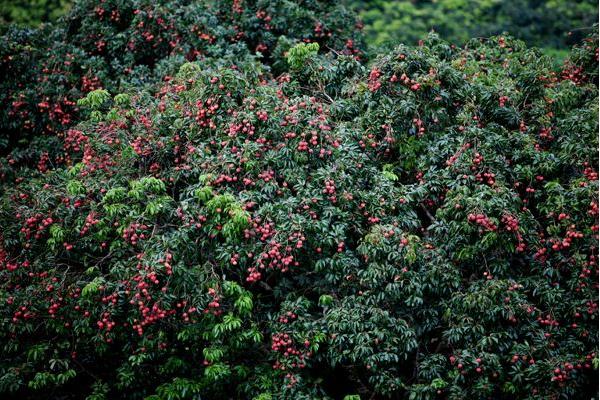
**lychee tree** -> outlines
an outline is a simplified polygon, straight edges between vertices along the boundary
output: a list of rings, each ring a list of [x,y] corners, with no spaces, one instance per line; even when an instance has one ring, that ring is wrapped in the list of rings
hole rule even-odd
[[[25,398],[275,399],[384,398],[436,399],[493,398],[498,399],[579,398],[596,396],[598,357],[598,43],[595,35],[576,48],[562,70],[555,70],[552,61],[507,36],[474,41],[458,49],[432,36],[419,47],[400,46],[364,65],[355,55],[280,39],[288,47],[271,66],[256,54],[207,55],[200,61],[166,60],[159,86],[131,82],[119,91],[96,88],[77,101],[83,120],[60,133],[56,143],[66,155],[62,166],[17,172],[1,198],[0,285],[1,333],[7,338],[0,350],[0,393]]]

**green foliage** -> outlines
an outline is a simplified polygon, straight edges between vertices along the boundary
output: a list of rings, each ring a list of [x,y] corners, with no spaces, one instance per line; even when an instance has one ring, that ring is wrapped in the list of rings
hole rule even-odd
[[[355,32],[355,16],[342,6],[313,1],[297,3],[281,0],[269,2],[259,1],[215,1],[135,0],[131,1],[113,0],[104,1],[80,0],[74,2],[68,13],[53,26],[47,25],[34,29],[11,25],[0,28],[0,69],[4,72],[0,78],[0,151],[3,155],[13,151],[12,158],[22,166],[31,165],[46,151],[52,163],[61,163],[60,146],[53,137],[82,119],[114,119],[116,111],[105,115],[110,110],[98,108],[106,101],[108,92],[122,94],[129,88],[135,87],[132,93],[139,96],[141,89],[155,90],[166,75],[174,76],[181,67],[181,73],[187,74],[191,64],[184,64],[185,60],[193,61],[208,56],[234,61],[259,52],[275,64],[286,65],[278,41],[284,35],[294,41],[306,40],[335,49],[344,54],[357,54],[361,49],[360,33]],[[69,2],[61,0],[22,0],[2,3],[0,18],[37,25],[34,21],[54,19],[50,14],[61,14]],[[122,96],[117,95],[115,105],[126,106],[128,101]],[[2,173],[9,168],[0,164]],[[86,105],[83,111],[76,104]],[[348,40],[354,45],[347,47]]]
[[[34,27],[40,24],[57,20],[61,16],[67,13],[72,4],[72,0],[0,0],[0,23],[12,23]]]
[[[547,48],[549,53],[556,54],[556,49],[565,49],[581,40],[598,18],[598,4],[594,1],[550,1],[512,0],[501,1],[489,0],[468,0],[408,1],[369,0],[349,2],[358,12],[365,25],[365,30],[369,43],[374,46],[395,46],[401,43],[414,44],[425,37],[429,31],[433,30],[446,40],[459,45],[466,43],[471,37],[487,37],[507,32],[531,45]]]
[[[5,158],[0,213],[0,334],[7,339],[0,345],[0,397],[43,398],[221,399],[444,398],[594,398],[598,359],[598,42],[595,34],[573,49],[563,67],[508,36],[472,40],[459,49],[432,35],[418,47],[401,45],[366,63],[357,59],[346,30],[352,20],[340,7],[319,2],[162,2],[158,4],[119,2],[76,2],[63,36],[64,53],[44,54],[45,38],[15,31],[11,45],[0,44],[17,56],[10,64],[7,101],[25,101],[14,118],[54,127],[44,137],[32,133]],[[53,84],[88,70],[94,64],[110,84],[84,91]],[[54,125],[60,113],[46,110],[45,98],[62,99],[85,98],[71,121]],[[62,62],[53,80],[25,68],[33,59]],[[95,53],[98,28],[106,37],[107,53]],[[65,54],[81,55],[70,71]],[[24,125],[14,125],[11,132],[25,134]],[[1,123],[12,123],[8,108]],[[40,151],[34,165],[27,154]],[[110,20],[115,10],[124,20]],[[286,52],[293,57],[288,71]]]
[[[107,90],[101,89],[97,89],[90,92],[82,99],[78,100],[77,104],[80,106],[84,106],[89,107],[92,109],[99,109],[106,101],[110,99],[110,95]]]
[[[316,43],[299,43],[292,47],[288,50],[287,61],[291,68],[297,70],[301,69],[310,59],[315,57],[319,50],[319,44],[315,42]]]

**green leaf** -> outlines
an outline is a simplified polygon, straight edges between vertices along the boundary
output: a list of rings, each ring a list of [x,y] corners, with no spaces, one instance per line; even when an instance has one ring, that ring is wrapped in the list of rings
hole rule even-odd
[[[323,307],[330,306],[333,302],[333,297],[330,295],[324,294],[319,297],[319,302],[318,300],[319,305]]]
[[[90,282],[85,286],[83,288],[81,293],[83,298],[88,298],[92,296],[98,292],[99,291],[99,287],[102,286],[105,282],[104,278],[100,277],[96,277]]]

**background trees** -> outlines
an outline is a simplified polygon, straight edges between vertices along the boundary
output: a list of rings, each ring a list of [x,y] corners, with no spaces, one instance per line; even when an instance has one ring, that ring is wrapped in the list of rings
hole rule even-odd
[[[551,54],[555,54],[557,50],[564,50],[558,54],[566,55],[564,51],[567,47],[579,42],[586,35],[585,28],[595,23],[598,18],[597,3],[590,1],[536,1],[522,0],[500,1],[489,0],[391,1],[374,0],[374,1],[355,1],[351,3],[365,24],[365,29],[369,42],[378,45],[394,46],[397,42],[414,44],[432,29],[454,44],[461,45],[473,37],[486,37],[507,32],[531,45],[539,47]]]

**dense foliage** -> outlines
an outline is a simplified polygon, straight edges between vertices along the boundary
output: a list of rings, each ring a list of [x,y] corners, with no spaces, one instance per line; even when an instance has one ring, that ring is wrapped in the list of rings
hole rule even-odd
[[[3,163],[0,214],[0,334],[7,339],[0,346],[0,397],[31,399],[380,399],[516,399],[590,398],[598,395],[598,38],[595,34],[573,50],[561,71],[552,60],[506,36],[474,40],[458,49],[432,35],[419,47],[401,45],[365,64],[352,16],[339,6],[318,2],[191,2],[181,9],[174,2],[146,3],[135,13],[121,13],[133,2],[107,1],[95,8],[86,0],[75,5],[61,30],[9,30],[0,46],[3,68],[11,73],[1,81],[3,102],[24,101],[3,113],[2,125],[11,127]]]
[[[0,23],[12,23],[34,27],[44,23],[54,21],[67,12],[71,6],[72,0],[0,0]]]
[[[191,1],[109,0],[100,2],[84,0],[76,3],[57,27],[46,26],[38,30],[8,26],[0,41],[0,68],[3,72],[0,82],[0,152],[24,148],[32,139],[45,135],[59,134],[79,118],[76,101],[91,90],[102,88],[115,92],[124,86],[152,85],[174,71],[174,66],[186,61],[207,57],[237,58],[260,52],[268,64],[272,64],[296,40],[319,43],[323,47],[358,56],[361,44],[354,17],[343,7],[327,2],[309,0],[297,2],[281,1]],[[55,154],[57,142],[45,141],[34,146],[37,152],[15,152],[12,163],[28,164],[44,150]]]
[[[365,24],[365,30],[371,44],[394,46],[398,43],[414,44],[432,29],[439,33],[441,37],[455,44],[461,45],[473,37],[486,37],[509,32],[516,37],[523,40],[528,44],[550,49],[561,49],[578,42],[587,35],[586,28],[590,28],[598,19],[598,2],[590,0],[567,0],[549,1],[527,0],[416,0],[402,0],[398,1],[380,0],[361,1],[352,0],[351,4],[356,8]]]

